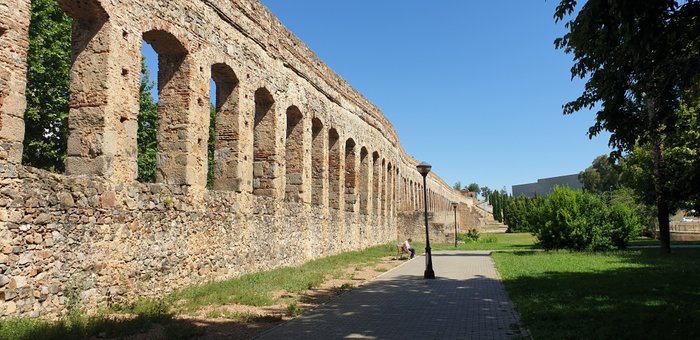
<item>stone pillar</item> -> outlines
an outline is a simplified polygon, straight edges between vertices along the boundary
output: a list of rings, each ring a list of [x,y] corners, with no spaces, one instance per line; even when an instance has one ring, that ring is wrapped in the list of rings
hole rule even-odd
[[[239,81],[232,69],[224,63],[218,63],[211,66],[211,77],[216,84],[216,101],[215,105],[216,111],[216,134],[213,190],[219,190],[236,191],[241,192],[243,188],[241,177],[241,135],[240,130],[241,122],[239,90]]]
[[[24,132],[24,114],[26,107],[25,93],[26,89],[26,76],[27,72],[26,63],[28,44],[28,30],[31,17],[29,0],[8,0],[0,9],[0,163],[8,162],[20,165],[22,157]],[[0,168],[0,173],[4,172]]]
[[[62,1],[61,6],[73,19],[71,83],[70,106],[68,121],[69,133],[67,144],[66,175],[98,175],[116,182],[131,181],[137,177],[136,154],[136,137],[138,105],[138,83],[131,82],[140,76],[140,66],[134,62],[140,53],[137,48],[138,44],[126,31],[116,29],[108,20],[107,14],[96,1],[78,2]]]

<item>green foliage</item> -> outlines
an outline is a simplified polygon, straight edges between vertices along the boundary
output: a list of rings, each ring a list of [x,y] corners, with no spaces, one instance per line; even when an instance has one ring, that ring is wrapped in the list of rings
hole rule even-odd
[[[607,155],[602,155],[595,158],[591,166],[579,173],[578,177],[586,190],[599,194],[605,192],[610,191],[618,187],[618,183],[620,178],[620,168]]]
[[[63,172],[67,148],[71,51],[71,34],[72,20],[61,10],[56,1],[50,0],[33,0],[31,4],[31,20],[29,30],[29,48],[27,54],[27,87],[26,91],[27,105],[25,116],[25,131],[23,161],[24,164],[56,172]]]
[[[700,264],[700,251],[689,249],[679,249],[669,256],[659,256],[657,248],[639,251],[622,251],[591,253],[585,252],[500,252],[491,254],[508,293],[534,339],[615,339],[620,337],[630,339],[694,339],[699,337],[700,305],[697,291],[687,287],[696,287],[700,279],[700,271],[695,270]]]
[[[485,200],[489,200],[489,197],[491,193],[491,189],[489,187],[485,186],[480,188],[482,197],[484,197]]]
[[[490,194],[489,199],[490,203],[492,207],[492,213],[495,220],[500,222],[504,222],[504,211],[506,203],[508,198],[508,194],[504,192],[495,191]]]
[[[301,312],[304,310],[298,306],[295,300],[287,304],[286,313],[289,316],[295,316],[301,314]]]
[[[524,217],[531,224],[530,226],[544,249],[601,250],[620,248],[624,248],[631,236],[637,236],[642,228],[639,217],[634,210],[623,204],[617,202],[607,203],[599,196],[586,192],[566,188],[556,187],[553,193],[545,199],[538,201],[539,206],[534,206],[527,214],[533,215]]]
[[[461,190],[462,189],[462,185],[460,181],[458,181],[454,183],[453,188],[457,190]]]
[[[476,183],[472,183],[466,188],[471,192],[479,193],[480,192],[480,188],[478,184]]]
[[[654,191],[662,242],[666,251],[670,251],[669,213],[673,202],[688,199],[685,195],[678,196],[669,186],[674,169],[669,169],[665,159],[668,155],[667,147],[674,135],[687,133],[683,127],[688,120],[678,113],[684,102],[694,102],[698,97],[700,74],[700,41],[697,37],[700,27],[697,14],[700,10],[700,2],[692,0],[680,2],[669,0],[628,1],[624,0],[589,0],[578,9],[576,0],[561,0],[554,14],[556,22],[571,16],[575,17],[566,23],[567,34],[555,40],[555,46],[574,56],[574,64],[571,70],[572,76],[586,80],[585,90],[578,98],[564,105],[564,114],[596,108],[596,123],[588,129],[590,138],[605,130],[611,133],[609,145],[615,148],[614,155],[619,157],[623,152],[633,150],[636,144],[650,144],[652,152],[651,163]],[[695,191],[689,195],[697,197],[700,190]]]
[[[671,213],[681,208],[700,210],[700,167],[700,109],[700,105],[691,106],[683,105],[677,112],[679,129],[663,138],[663,146],[665,151],[664,164],[664,169],[667,175],[664,185],[669,195],[669,204]],[[648,144],[637,144],[621,161],[622,174],[621,179],[622,183],[634,190],[635,198],[647,205],[655,204],[656,198],[654,184],[652,147]]]
[[[154,183],[156,180],[157,138],[158,122],[158,105],[152,95],[151,92],[155,85],[155,82],[150,80],[149,71],[146,65],[145,55],[142,60],[139,100],[138,129],[137,137],[138,153],[138,180],[145,183]]]
[[[478,231],[479,230],[472,228],[474,229],[467,230],[469,231],[465,234],[459,233],[457,235],[457,239],[461,241],[466,243],[479,241],[480,235]]]

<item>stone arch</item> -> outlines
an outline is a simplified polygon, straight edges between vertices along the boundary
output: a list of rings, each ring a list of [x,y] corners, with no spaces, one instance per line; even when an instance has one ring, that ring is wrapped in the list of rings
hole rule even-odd
[[[276,181],[278,176],[279,166],[277,158],[276,130],[275,103],[274,99],[270,93],[266,88],[259,88],[255,93],[255,111],[253,141],[253,193],[257,195],[274,197],[278,197]]]
[[[357,161],[356,152],[356,143],[352,138],[346,139],[345,148],[345,197],[346,211],[351,212],[355,212],[355,204],[357,200],[357,176],[356,159]]]
[[[215,101],[214,105],[215,111],[215,127],[216,133],[214,151],[214,168],[213,189],[218,190],[241,191],[241,178],[239,170],[240,156],[240,123],[239,100],[239,80],[232,68],[224,63],[216,63],[211,66],[211,78],[216,85]]]
[[[285,151],[285,200],[289,201],[302,202],[304,173],[304,134],[303,117],[301,112],[297,106],[290,106],[286,112],[286,128]]]
[[[191,98],[191,93],[182,90],[189,88],[189,81],[192,72],[191,68],[185,61],[188,52],[180,41],[172,34],[165,30],[155,29],[143,33],[143,40],[151,45],[158,55],[158,93],[159,97],[158,106],[157,132],[158,148],[156,182],[178,185],[191,184],[202,169],[195,168],[194,152],[200,143],[192,134],[188,109]]]
[[[336,129],[332,128],[328,132],[329,138],[328,150],[329,152],[328,158],[329,180],[329,206],[334,209],[340,209],[342,193],[341,186],[341,180],[343,172],[343,165],[341,161],[341,144],[339,135]]]
[[[312,118],[312,129],[311,150],[312,162],[311,166],[312,188],[311,203],[314,205],[326,205],[326,181],[327,173],[326,140],[327,140],[323,124],[319,118]]]
[[[391,162],[387,162],[386,171],[386,181],[385,179],[386,185],[386,202],[385,213],[387,216],[391,214],[393,204],[394,196],[393,198],[392,179],[393,168]]]
[[[380,156],[378,152],[372,152],[373,176],[373,183],[372,188],[373,198],[372,196],[373,205],[372,209],[374,214],[378,216],[381,208],[380,195],[380,190],[382,181],[382,177],[381,164],[379,161]]]
[[[360,187],[359,191],[360,199],[360,213],[365,215],[369,215],[370,193],[371,173],[370,169],[371,165],[368,151],[366,147],[362,147],[360,151],[360,176],[359,181]]]
[[[385,169],[386,169],[387,164],[386,159],[382,159],[381,164],[381,168],[380,172],[382,177],[380,200],[381,200],[380,209],[380,213],[378,215],[383,216],[386,210],[387,200],[387,178]]]

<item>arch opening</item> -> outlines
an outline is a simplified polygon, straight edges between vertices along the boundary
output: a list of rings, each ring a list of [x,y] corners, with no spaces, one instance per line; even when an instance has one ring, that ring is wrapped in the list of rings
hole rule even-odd
[[[297,106],[292,106],[287,109],[286,116],[286,131],[285,154],[285,200],[290,201],[299,202],[303,202],[304,168],[303,164],[304,159],[303,116]]]
[[[240,126],[239,99],[239,80],[232,68],[224,63],[216,63],[211,66],[212,99],[213,104],[210,109],[210,121],[208,151],[208,171],[207,186],[212,189],[217,190],[241,191],[241,180],[239,172],[240,152],[239,146],[240,136]]]
[[[260,88],[255,93],[255,111],[253,141],[253,193],[260,196],[277,197],[277,189],[275,181],[278,176],[278,163],[276,151],[276,126],[274,100],[268,89]]]

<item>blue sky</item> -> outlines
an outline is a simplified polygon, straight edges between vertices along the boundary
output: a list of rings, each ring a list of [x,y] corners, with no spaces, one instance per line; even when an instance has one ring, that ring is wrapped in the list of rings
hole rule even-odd
[[[586,133],[594,118],[593,112],[581,112],[568,116],[563,116],[561,106],[580,95],[584,82],[570,79],[571,56],[553,48],[553,40],[564,33],[563,24],[555,24],[552,17],[557,1],[480,1],[434,0],[429,2],[414,0],[364,0],[342,1],[312,0],[262,0],[287,28],[307,44],[322,60],[383,111],[394,126],[406,151],[416,158],[431,163],[435,171],[450,184],[460,180],[464,186],[472,182],[497,188],[535,181],[539,178],[577,173],[587,167],[597,155],[608,153],[608,133],[589,140]]]

